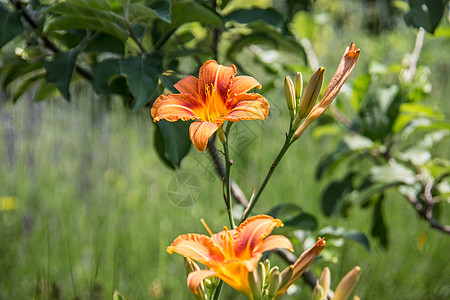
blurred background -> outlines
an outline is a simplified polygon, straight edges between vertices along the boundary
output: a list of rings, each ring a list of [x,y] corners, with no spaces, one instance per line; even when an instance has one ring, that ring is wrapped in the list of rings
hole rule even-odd
[[[297,255],[320,235],[329,238],[327,247],[310,269],[316,277],[326,265],[332,270],[332,288],[351,269],[358,264],[363,272],[354,293],[363,299],[450,299],[449,228],[429,225],[449,224],[449,144],[450,17],[448,1],[379,1],[359,0],[277,1],[132,1],[159,13],[152,18],[130,10],[135,19],[113,23],[135,37],[122,38],[97,24],[68,27],[71,4],[86,16],[94,9],[123,13],[124,1],[106,1],[97,7],[89,1],[0,1],[2,29],[0,56],[0,244],[0,299],[109,299],[116,290],[133,299],[192,299],[186,285],[183,257],[166,253],[165,249],[178,235],[190,232],[206,233],[199,220],[203,217],[214,232],[220,231],[227,222],[221,180],[207,151],[202,153],[191,147],[184,124],[155,126],[148,112],[152,102],[160,93],[172,90],[177,79],[197,72],[202,62],[215,57],[223,65],[236,64],[239,73],[254,76],[263,86],[260,92],[272,106],[268,120],[235,123],[230,140],[233,160],[232,176],[248,198],[260,184],[283,142],[290,121],[283,90],[284,77],[302,71],[305,84],[317,66],[325,66],[325,84],[331,78],[346,47],[353,41],[361,51],[360,59],[332,108],[294,144],[280,164],[254,212],[274,214],[292,225],[276,231],[292,238]],[[148,82],[128,70],[102,69],[106,60],[128,59],[131,66],[143,47],[149,56],[163,63],[150,65],[160,72]],[[284,299],[310,299],[311,288],[299,282]],[[96,29],[122,42],[121,53],[108,50],[104,45],[118,45],[114,40],[100,45]],[[221,299],[245,299],[226,287]],[[169,3],[170,24],[158,8]],[[45,37],[59,48],[58,52],[46,50]],[[135,83],[154,89],[141,96]],[[78,67],[93,72],[91,80],[80,73]],[[272,263],[285,267],[287,263],[272,255]],[[36,23],[35,29],[22,12],[27,10]],[[181,19],[190,9],[198,14]],[[236,215],[242,214],[242,207],[235,205]],[[18,28],[11,37],[4,32]]]

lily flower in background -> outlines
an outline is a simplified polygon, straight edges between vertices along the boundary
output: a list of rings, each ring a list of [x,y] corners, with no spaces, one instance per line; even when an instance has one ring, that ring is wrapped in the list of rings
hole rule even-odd
[[[189,76],[177,82],[174,86],[181,94],[160,95],[155,101],[151,110],[151,114],[155,122],[164,119],[171,122],[179,120],[197,120],[190,125],[190,138],[195,147],[200,151],[205,151],[209,139],[227,120],[232,121],[260,119],[266,119],[269,111],[269,104],[261,94],[247,92],[256,87],[262,87],[257,80],[249,76],[236,76],[236,69],[234,65],[227,67],[219,64],[212,59],[203,64],[199,71],[199,78]]]
[[[215,234],[207,227],[203,220],[202,221],[211,237],[200,234],[188,234],[177,237],[167,249],[167,253],[171,254],[175,252],[198,262],[210,268],[210,270],[195,270],[188,275],[187,284],[189,288],[194,294],[198,293],[198,287],[206,277],[213,276],[219,278],[235,289],[253,299],[252,284],[250,280],[253,271],[255,271],[264,252],[279,248],[283,248],[293,251],[293,247],[290,241],[286,237],[279,235],[269,236],[274,228],[283,226],[283,223],[279,220],[266,215],[257,215],[248,219],[233,230],[228,230],[225,226],[225,230]]]

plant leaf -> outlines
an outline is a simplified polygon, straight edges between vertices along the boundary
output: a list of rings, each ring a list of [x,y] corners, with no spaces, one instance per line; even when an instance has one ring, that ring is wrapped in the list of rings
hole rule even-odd
[[[156,134],[155,144],[157,141],[156,149],[163,161],[170,167],[180,167],[181,160],[186,156],[189,151],[191,146],[191,142],[189,138],[189,127],[191,122],[181,121],[173,122],[169,122],[165,120],[159,120],[156,124],[160,132]]]
[[[362,245],[370,254],[370,244],[369,240],[366,235],[364,233],[353,230],[348,230],[344,228],[340,227],[332,226],[328,226],[330,227],[326,227],[319,231],[318,235],[327,237],[332,238],[342,238],[355,241]]]
[[[126,77],[129,88],[135,99],[131,107],[133,111],[145,105],[150,99],[157,87],[159,76],[163,73],[162,58],[160,55],[155,53],[151,55],[130,58],[119,61],[120,69],[120,73]]]
[[[46,74],[45,78],[47,83],[53,83],[58,89],[66,100],[70,101],[69,86],[73,76],[75,68],[77,58],[80,52],[81,48],[74,48],[64,52],[60,52],[55,55],[52,61],[45,61],[43,64],[46,70]]]
[[[23,27],[22,23],[20,19],[20,14],[17,12],[10,12],[7,8],[0,4],[0,48],[12,39],[23,31]]]

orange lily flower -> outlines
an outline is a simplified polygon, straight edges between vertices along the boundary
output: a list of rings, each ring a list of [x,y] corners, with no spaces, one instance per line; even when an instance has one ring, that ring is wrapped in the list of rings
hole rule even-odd
[[[200,151],[204,151],[207,145],[209,137],[221,127],[226,120],[231,121],[262,119],[266,119],[269,111],[269,104],[261,94],[247,92],[256,87],[262,88],[257,80],[249,76],[236,76],[236,69],[234,65],[227,67],[219,64],[212,59],[203,64],[199,71],[199,78],[189,76],[177,82],[174,86],[181,94],[160,95],[156,100],[151,110],[152,117],[155,122],[164,119],[171,122],[179,120],[198,120],[190,125],[190,138],[195,147]]]
[[[266,215],[258,215],[248,219],[233,230],[228,230],[225,226],[225,230],[213,235],[204,222],[204,224],[211,237],[200,234],[189,234],[178,236],[166,250],[170,254],[175,252],[190,258],[199,262],[210,268],[210,270],[199,270],[190,273],[187,280],[187,284],[190,290],[195,294],[197,286],[206,278],[210,276],[214,276],[219,278],[235,289],[247,295],[249,299],[253,299],[251,288],[249,282],[249,273],[255,270],[264,252],[278,248],[284,248],[293,251],[293,247],[290,241],[286,237],[279,235],[269,236],[274,228],[283,226],[283,223],[279,220]]]

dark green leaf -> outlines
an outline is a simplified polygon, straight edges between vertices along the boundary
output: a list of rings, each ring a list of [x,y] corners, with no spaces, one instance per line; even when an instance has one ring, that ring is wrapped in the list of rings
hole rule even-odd
[[[51,6],[48,10],[58,16],[49,19],[44,28],[44,32],[51,32],[56,30],[79,29],[88,29],[97,30],[111,35],[117,38],[122,42],[127,40],[128,36],[127,32],[122,27],[118,25],[121,21],[121,19],[112,14],[112,12],[103,8],[96,8],[96,6],[90,6],[87,1],[81,1],[71,2],[63,1]],[[101,1],[92,1],[95,2],[103,2]]]
[[[96,38],[88,43],[85,48],[84,51],[89,52],[89,51],[94,52],[108,52],[115,53],[123,55],[125,47],[123,42],[116,38],[107,34],[99,34]]]
[[[161,120],[156,123],[160,131],[158,143],[156,146],[158,153],[163,160],[165,162],[169,161],[172,165],[176,167],[180,167],[181,160],[187,155],[191,146],[191,142],[189,136],[189,127],[191,122],[180,121],[174,122],[170,122],[163,120]]]
[[[162,64],[162,57],[158,54],[154,54],[149,56],[144,56],[125,59],[119,62],[121,74],[126,77],[129,88],[135,99],[131,107],[133,111],[143,106],[147,103],[157,87],[159,76],[163,73]]]
[[[23,31],[23,26],[20,19],[20,14],[17,12],[10,12],[7,8],[0,4],[0,47],[1,47]]]
[[[171,0],[156,0],[158,1],[154,1],[148,6],[156,12],[161,19],[169,23],[171,22]]]
[[[307,230],[312,231],[316,230],[318,225],[316,218],[312,215],[307,213],[301,213],[292,218],[291,218],[284,222],[285,227],[292,227],[298,229],[303,229]]]
[[[105,95],[110,93],[110,86],[109,88],[110,79],[112,76],[120,74],[120,69],[119,60],[115,59],[111,59],[109,60],[105,60],[95,65],[94,64],[92,75],[92,82],[94,89],[96,93],[101,95]]]
[[[30,90],[31,87],[37,84],[43,79],[45,75],[43,71],[42,73],[37,73],[25,79],[20,81],[20,83],[18,87],[14,89],[13,96],[13,103],[16,103],[19,98],[25,93]]]
[[[340,227],[332,226],[331,226],[321,229],[318,234],[319,236],[323,236],[331,238],[343,238],[355,241],[359,243],[369,252],[370,252],[370,243],[367,237],[364,233],[353,230],[348,230],[344,228]]]
[[[328,185],[322,194],[321,199],[321,208],[324,214],[327,216],[335,215],[344,213],[347,205],[346,198],[353,189],[353,174],[349,174],[347,177],[340,181],[335,181]]]
[[[185,1],[183,2],[177,2],[172,5],[171,18],[171,23],[166,30],[170,30],[175,28],[186,23],[193,22],[200,22],[201,24],[214,26],[215,27],[222,27],[222,20],[217,14],[205,7],[193,1]]]
[[[273,26],[277,28],[283,32],[287,32],[287,27],[285,18],[277,11],[272,8],[263,9],[261,8],[256,7],[248,9],[239,9],[234,11],[230,13],[224,17],[228,22],[232,20],[241,23],[246,24],[251,23],[257,21],[262,21]]]
[[[377,194],[384,193],[384,191],[392,187],[395,187],[403,184],[403,182],[395,181],[391,182],[373,183],[362,189],[354,193],[349,197],[349,201],[351,205],[356,205],[363,204],[371,198]]]
[[[4,74],[2,82],[2,88],[5,89],[10,83],[19,78],[21,78],[27,74],[32,72],[38,70],[43,67],[42,62],[38,61],[27,61],[20,58],[15,58],[5,67]]]
[[[409,0],[410,7],[410,11],[404,15],[406,23],[412,26],[417,27],[422,27],[430,33],[434,33],[435,29],[439,24],[441,20],[445,10],[444,2],[441,0]]]
[[[80,48],[74,48],[64,52],[60,52],[55,55],[52,61],[44,61],[44,67],[46,70],[46,76],[45,76],[47,83],[53,83],[58,89],[66,100],[70,101],[69,86],[73,76],[78,55],[80,52]]]
[[[163,162],[169,167],[173,169],[175,169],[176,168],[174,164],[168,159],[166,154],[165,147],[164,137],[159,126],[156,126],[155,134],[154,139],[154,146],[156,150],[156,151]]]
[[[372,226],[371,232],[372,236],[378,238],[381,244],[384,248],[388,248],[388,233],[386,225],[384,221],[382,206],[384,198],[385,197],[381,196],[380,197],[376,203],[374,209],[373,213]]]
[[[315,173],[316,180],[322,179],[325,174],[330,173],[335,169],[343,162],[350,158],[354,153],[348,146],[345,142],[341,142],[338,147],[337,151],[331,153],[322,158],[321,159],[316,169],[316,175]]]

